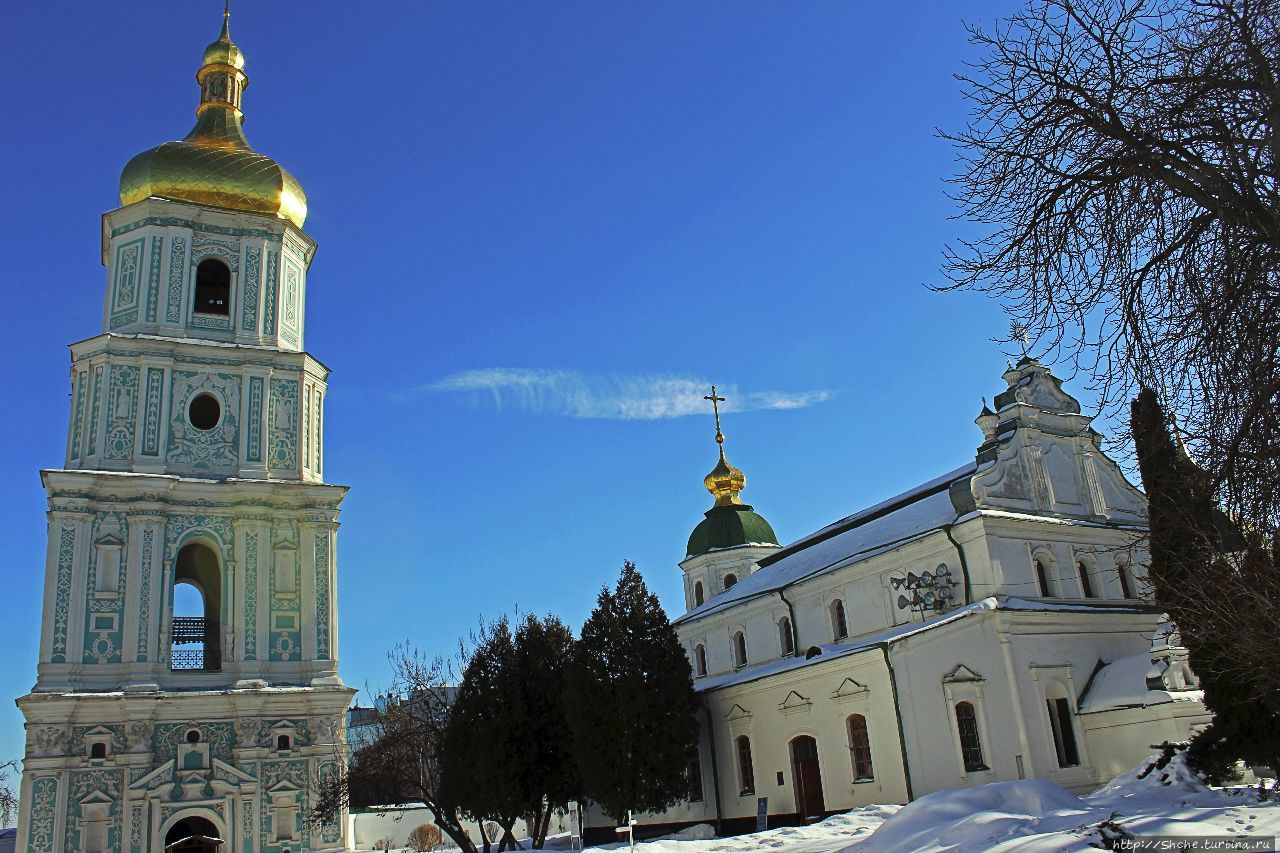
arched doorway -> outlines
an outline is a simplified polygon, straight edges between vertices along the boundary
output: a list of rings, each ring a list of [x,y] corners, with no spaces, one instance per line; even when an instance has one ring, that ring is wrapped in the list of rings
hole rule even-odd
[[[811,736],[803,735],[791,740],[790,748],[797,814],[803,822],[821,819],[825,812],[825,807],[816,740]]]
[[[225,849],[217,828],[211,821],[199,816],[190,816],[180,820],[171,827],[165,836],[165,851],[175,851],[179,853],[219,853]]]

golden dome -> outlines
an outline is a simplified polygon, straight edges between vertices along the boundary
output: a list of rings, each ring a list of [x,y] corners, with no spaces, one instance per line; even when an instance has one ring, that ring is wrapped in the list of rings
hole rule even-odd
[[[203,56],[203,66],[219,64],[231,66],[237,70],[243,70],[245,62],[242,51],[229,38],[229,7],[224,12],[224,19],[222,31],[218,39],[206,47]]]
[[[745,488],[746,479],[744,473],[740,470],[728,463],[721,444],[718,464],[704,479],[704,486],[715,498],[715,506],[741,505],[742,501],[738,497],[740,491]]]
[[[196,76],[202,90],[196,125],[183,140],[165,143],[135,156],[125,167],[120,180],[120,204],[124,206],[151,196],[222,208],[272,214],[302,227],[307,211],[305,192],[295,178],[275,161],[252,150],[242,128],[241,96],[248,81],[243,71],[244,55],[229,37],[229,13],[225,13],[221,36],[204,51],[204,64]]]

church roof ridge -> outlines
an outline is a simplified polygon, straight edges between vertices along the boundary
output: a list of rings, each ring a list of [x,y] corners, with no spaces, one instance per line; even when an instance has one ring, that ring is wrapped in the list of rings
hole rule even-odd
[[[759,562],[761,567],[777,562],[792,554],[846,531],[896,511],[938,492],[947,490],[952,483],[976,473],[979,465],[975,462],[969,462],[947,473],[895,495],[878,503],[837,520],[785,546],[778,552]]]

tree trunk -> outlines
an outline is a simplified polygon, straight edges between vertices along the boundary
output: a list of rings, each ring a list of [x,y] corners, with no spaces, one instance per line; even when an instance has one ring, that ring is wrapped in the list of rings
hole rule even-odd
[[[478,853],[476,846],[466,831],[461,825],[456,816],[438,813],[435,809],[431,809],[434,816],[434,822],[457,846],[462,853]],[[486,838],[486,852],[488,847]]]

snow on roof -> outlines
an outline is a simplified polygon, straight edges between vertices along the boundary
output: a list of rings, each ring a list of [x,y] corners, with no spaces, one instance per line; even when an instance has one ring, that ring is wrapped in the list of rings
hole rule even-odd
[[[837,644],[822,644],[815,647],[822,653],[811,658],[801,656],[787,657],[717,675],[695,679],[694,688],[699,692],[745,683],[810,665],[870,650],[882,644],[898,642],[911,636],[942,627],[974,614],[998,610],[1031,612],[1084,611],[1098,612],[1137,611],[1134,607],[1112,607],[1083,604],[1060,604],[999,596],[985,598],[923,622],[904,624]]]
[[[1202,699],[1202,692],[1197,690],[1173,691],[1147,689],[1146,676],[1153,670],[1151,655],[1146,652],[1116,659],[1096,672],[1085,694],[1079,701],[1079,713],[1087,713],[1134,707],[1144,707],[1176,701],[1188,701]]]
[[[953,521],[957,515],[945,487],[956,478],[953,473],[830,526],[762,561],[760,569],[676,620],[677,624],[704,618],[743,601],[772,592],[813,576],[860,561],[920,537]],[[899,503],[888,512],[878,513]]]
[[[821,654],[810,658],[800,656],[781,658],[767,663],[696,680],[694,686],[696,691],[700,692],[748,682],[813,664],[866,651],[882,644],[899,641],[913,635],[938,628],[977,613],[996,610],[1001,606],[996,597],[989,597],[922,623],[908,623],[859,638],[855,641],[838,644],[823,644],[816,647],[821,650]]]

